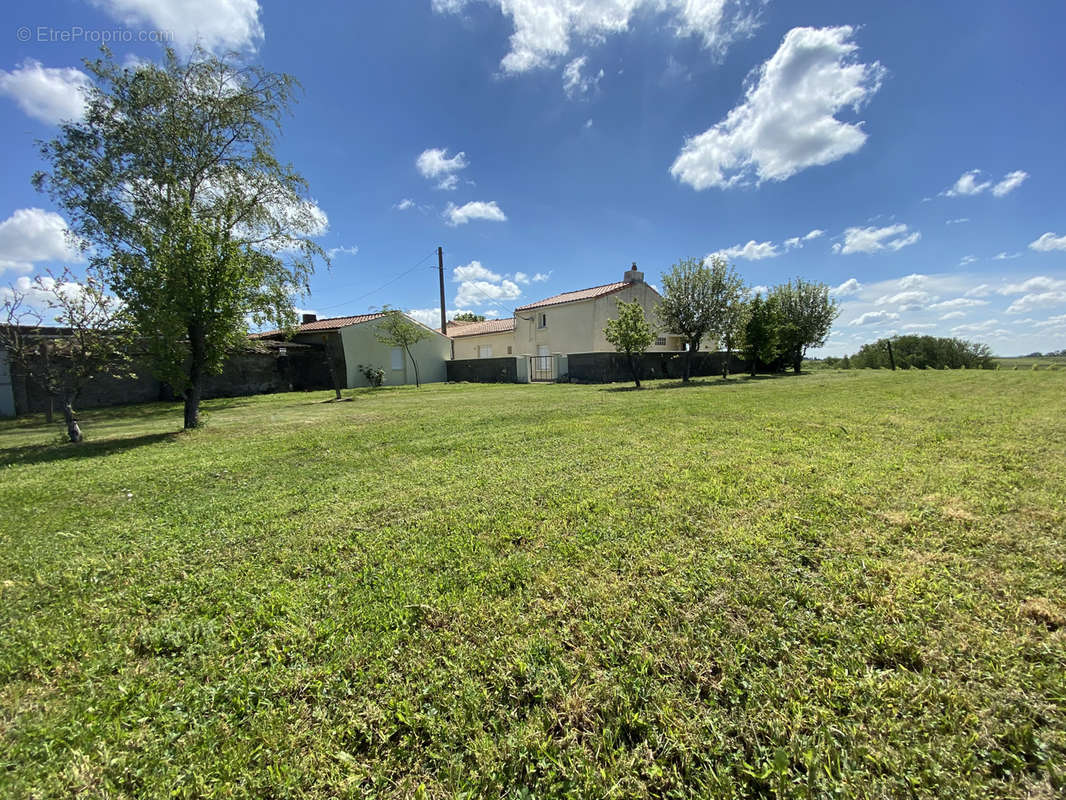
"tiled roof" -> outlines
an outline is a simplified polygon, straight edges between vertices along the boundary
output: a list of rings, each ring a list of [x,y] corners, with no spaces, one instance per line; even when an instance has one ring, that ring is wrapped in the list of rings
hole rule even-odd
[[[500,333],[506,333],[514,330],[515,322],[513,316],[512,318],[487,320],[479,322],[449,321],[447,335],[453,338],[483,334]]]
[[[326,332],[376,319],[385,316],[382,312],[361,315],[321,319],[297,326],[294,332],[298,334],[320,332]],[[249,338],[258,339],[282,335],[284,331],[274,330],[253,334]]]
[[[560,294],[532,303],[516,308],[516,312],[520,311],[578,301],[591,299],[616,292],[631,284],[623,281]]]

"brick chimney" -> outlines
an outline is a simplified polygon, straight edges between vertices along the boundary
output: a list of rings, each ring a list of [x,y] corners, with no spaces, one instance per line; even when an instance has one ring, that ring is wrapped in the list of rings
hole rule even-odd
[[[631,268],[624,273],[624,281],[628,283],[640,282],[644,282],[644,273],[638,270],[636,262],[633,262]]]
[[[317,315],[314,313],[303,313],[302,316],[302,324],[312,323],[317,321]]]

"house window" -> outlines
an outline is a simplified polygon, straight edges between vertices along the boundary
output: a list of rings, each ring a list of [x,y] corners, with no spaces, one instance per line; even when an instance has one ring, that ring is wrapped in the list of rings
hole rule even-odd
[[[658,346],[666,346],[667,342],[666,336],[659,336],[656,338],[655,345]]]
[[[403,350],[399,347],[394,347],[391,351],[391,370],[403,370]]]
[[[538,329],[546,328],[547,324],[545,312],[540,314],[538,314],[537,321],[537,325]]]
[[[478,347],[479,358],[492,358],[492,349],[491,345],[482,345]]]
[[[512,354],[512,346],[507,346],[507,354],[510,355]]]

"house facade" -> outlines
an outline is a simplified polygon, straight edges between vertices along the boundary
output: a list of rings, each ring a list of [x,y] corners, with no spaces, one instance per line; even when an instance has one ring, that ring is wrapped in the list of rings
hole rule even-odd
[[[572,353],[613,352],[615,348],[606,340],[604,329],[609,319],[617,318],[617,303],[638,301],[643,308],[645,317],[654,328],[658,327],[656,307],[661,298],[658,292],[644,281],[644,275],[634,265],[624,273],[622,281],[560,294],[516,308],[512,318],[474,323],[452,322],[448,324],[448,333],[454,344],[454,360],[512,356],[564,356]],[[657,330],[657,337],[648,352],[678,352],[684,348],[681,336]]]
[[[292,342],[322,344],[337,371],[343,376],[344,389],[370,385],[360,370],[360,365],[382,368],[385,372],[384,384],[388,386],[415,384],[414,366],[401,348],[384,345],[377,341],[378,327],[385,314],[376,313],[355,316],[318,319],[315,314],[304,314],[302,323],[291,337]],[[417,361],[419,380],[424,383],[441,382],[447,380],[445,363],[451,356],[451,340],[439,332],[412,320],[432,334],[411,347],[411,354]],[[255,334],[253,338],[273,339],[281,335],[281,331],[272,331]]]
[[[453,343],[454,359],[467,359],[488,358],[515,355],[514,344],[515,318],[487,320],[480,322],[449,322],[447,332]]]
[[[644,274],[634,266],[623,274],[623,281],[564,293],[516,308],[514,336],[516,354],[544,356],[544,355],[614,351],[614,346],[607,341],[604,330],[609,319],[617,318],[617,303],[638,301],[643,308],[645,317],[654,328],[659,327],[655,305],[662,299],[659,293],[644,281]],[[682,337],[658,330],[656,339],[648,352],[675,352],[682,349]]]

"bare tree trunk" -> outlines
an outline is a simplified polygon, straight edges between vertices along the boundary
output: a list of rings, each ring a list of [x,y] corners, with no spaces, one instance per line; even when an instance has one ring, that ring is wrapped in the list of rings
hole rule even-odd
[[[82,441],[83,437],[74,412],[73,405],[74,396],[67,396],[64,402],[64,415],[67,427],[67,433],[71,443],[78,443]]]
[[[629,353],[628,356],[630,369],[637,389],[641,388],[640,375],[637,360],[633,353]]]
[[[689,342],[686,350],[684,364],[682,381],[685,383],[689,382],[691,373],[692,355],[696,346],[693,343]]]
[[[28,383],[26,371],[20,368],[17,371],[13,369],[11,371],[16,409],[17,413],[28,414],[30,411],[29,404]]]
[[[797,375],[801,373],[801,367],[802,363],[803,353],[802,349],[797,349],[793,356],[793,361],[794,373]]]
[[[413,366],[416,384],[416,388],[420,388],[420,380],[418,366],[416,361],[408,348],[405,346],[405,350],[407,354],[410,359]]]
[[[342,394],[343,382],[340,368],[338,362],[338,357],[343,358],[343,352],[342,347],[332,335],[326,334],[323,338],[326,356],[331,378],[335,392],[335,400],[342,400]]]
[[[46,422],[50,424],[54,422],[54,397],[49,394],[48,400],[48,404],[45,411],[46,417]]]
[[[184,429],[189,430],[199,426],[199,408],[202,396],[203,369],[206,358],[206,347],[205,336],[202,325],[195,323],[189,325],[190,351],[190,365],[187,386],[184,395]]]

